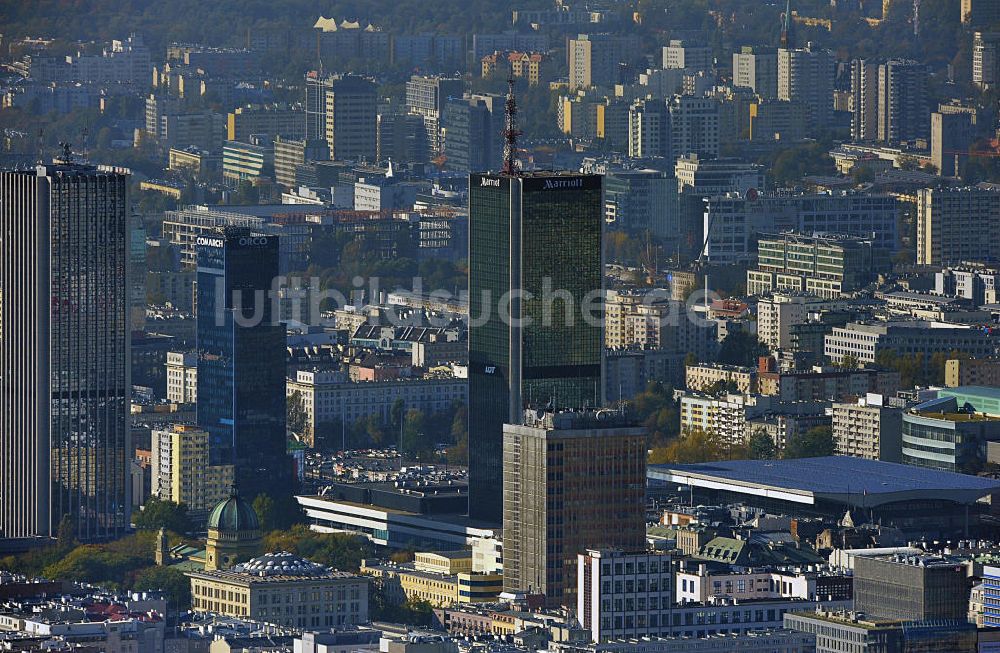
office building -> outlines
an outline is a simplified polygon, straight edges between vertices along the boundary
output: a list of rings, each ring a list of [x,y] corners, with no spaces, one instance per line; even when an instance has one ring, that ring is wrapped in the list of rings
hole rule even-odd
[[[818,610],[814,612],[789,612],[784,617],[785,627],[798,632],[815,636],[815,645],[811,650],[817,653],[890,653],[910,651],[947,651],[951,653],[974,653],[978,650],[976,626],[963,620],[933,621],[924,622],[909,620],[904,621],[875,619],[861,612]]]
[[[151,494],[161,499],[185,504],[191,512],[204,514],[228,497],[234,481],[232,464],[211,465],[209,461],[209,435],[207,431],[193,426],[179,424],[163,430],[153,430],[151,448],[152,463],[151,480]]]
[[[28,170],[0,172],[0,383],[3,389],[0,402],[0,546],[13,546],[30,538],[55,536],[61,520],[69,515],[80,541],[120,537],[128,527],[130,507],[129,466],[131,454],[129,430],[130,374],[130,211],[127,170],[72,164],[68,153],[62,161]]]
[[[928,265],[943,265],[965,261],[994,261],[1000,259],[1000,230],[995,228],[1000,216],[1000,190],[980,187],[964,187],[966,188],[920,189],[917,193],[917,264]]]
[[[774,292],[758,300],[757,338],[772,351],[792,348],[792,326],[807,322],[809,313],[820,309],[824,304],[820,298],[811,294],[806,294],[792,290]],[[748,277],[748,293],[757,294],[757,289],[750,291],[750,280]]]
[[[371,80],[358,76],[346,75],[331,82],[325,96],[325,136],[329,149],[329,157],[334,160],[351,161],[376,161],[376,147],[377,97],[375,85]]]
[[[803,102],[772,99],[773,100],[758,100],[750,104],[749,111],[749,140],[759,142],[769,142],[794,143],[804,140],[810,128],[808,114],[808,108]]]
[[[326,160],[330,157],[326,141],[318,139],[313,141],[297,140],[279,136],[273,140],[273,149],[275,181],[280,185],[286,188],[294,188],[301,184],[297,176],[297,169],[308,162],[319,160]]]
[[[931,114],[931,161],[939,175],[954,177],[961,175],[968,158],[968,152],[974,138],[974,126],[973,115],[967,112],[951,112],[939,111]]]
[[[616,229],[637,233],[649,232],[658,238],[671,239],[677,237],[679,210],[676,180],[672,178],[665,172],[649,169],[611,171],[604,177],[605,193],[605,221]]]
[[[704,254],[711,262],[728,263],[751,260],[756,253],[755,241],[760,234],[776,234],[792,231],[804,234],[820,233],[853,236],[872,240],[872,247],[885,253],[898,251],[899,245],[897,226],[899,205],[897,198],[887,194],[873,194],[853,192],[843,192],[831,194],[788,195],[784,194],[762,194],[755,196],[739,196],[734,193],[707,198],[704,203],[703,228],[706,243]]]
[[[590,549],[577,555],[577,592],[576,615],[584,629],[589,630],[593,642],[605,642],[610,640],[631,639],[658,635],[666,624],[660,621],[667,617],[674,602],[674,577],[670,555],[645,551],[629,552],[613,549]]]
[[[426,144],[429,158],[433,158],[439,155],[442,149],[441,130],[441,121],[446,104],[450,98],[462,98],[464,94],[464,81],[459,78],[414,75],[406,82],[406,107],[409,112],[421,116],[423,121]]]
[[[298,371],[295,378],[287,380],[287,392],[289,396],[297,393],[301,397],[306,423],[302,436],[309,445],[322,444],[321,434],[333,435],[338,444],[341,433],[341,423],[352,424],[363,417],[378,416],[385,422],[389,419],[392,407],[397,400],[402,400],[407,409],[421,410],[428,415],[448,409],[455,401],[465,403],[468,399],[468,379],[453,377],[397,378],[360,382],[351,381],[344,372]]]
[[[735,87],[752,89],[754,93],[764,99],[777,99],[777,52],[773,49],[759,48],[744,46],[740,52],[734,52],[732,57],[733,83]]]
[[[964,25],[971,27],[984,27],[992,25],[1000,20],[1000,4],[995,0],[961,0],[960,6],[961,20]]]
[[[901,429],[902,409],[884,405],[883,396],[870,394],[851,403],[834,403],[832,407],[832,427],[836,454],[892,462],[901,462]]]
[[[996,359],[975,360],[971,359],[949,359],[945,365],[945,386],[951,388],[962,386],[1000,386],[1000,360]]]
[[[197,239],[199,293],[197,323],[198,372],[198,424],[210,433],[210,460],[212,464],[234,464],[236,484],[251,497],[268,488],[285,488],[289,487],[291,466],[286,454],[285,333],[275,314],[269,292],[278,273],[278,238],[259,234],[247,229],[231,228],[210,236],[202,236]]]
[[[662,48],[662,69],[683,69],[695,71],[709,71],[715,66],[711,48],[704,45],[676,39],[672,39],[669,45]]]
[[[475,440],[470,445],[470,514],[498,522],[501,516],[503,423],[518,423],[525,405],[551,405],[566,408],[602,405],[603,306],[602,231],[604,216],[602,181],[598,175],[538,172],[516,175],[470,175],[470,317],[484,322],[469,329],[469,364],[470,432]],[[500,298],[511,292],[531,293],[535,300],[513,301],[509,308],[510,316],[501,315]],[[542,296],[557,291],[564,300],[562,310],[542,305]],[[597,320],[588,319],[587,310],[594,309]]]
[[[976,328],[948,323],[919,321],[873,323],[851,322],[843,327],[835,327],[825,338],[825,355],[834,363],[839,363],[848,355],[861,364],[873,364],[881,352],[890,351],[899,354],[922,354],[925,362],[935,353],[964,352],[975,358],[987,358],[993,356],[997,350],[997,342],[992,335]]]
[[[896,554],[892,556],[858,556],[854,562],[854,608],[870,617],[889,620],[910,621],[966,619],[970,585],[967,567],[961,560],[937,556]]]
[[[239,186],[243,181],[252,183],[270,181],[273,176],[274,166],[274,155],[273,142],[267,137],[253,135],[249,138],[250,142],[226,141],[222,147],[222,161],[223,179],[228,186]]]
[[[305,77],[305,105],[304,110],[305,118],[304,139],[309,140],[326,139],[326,94],[332,83],[332,78],[324,76],[321,72],[309,71]]]
[[[378,114],[377,125],[377,161],[384,162],[389,160],[405,163],[427,163],[429,153],[427,135],[423,117],[417,114],[409,113],[387,112]]]
[[[577,38],[568,40],[569,91],[583,88],[611,86],[622,81],[622,67],[629,63],[635,44],[631,38],[606,34],[580,34]]]
[[[1000,627],[1000,592],[1000,567],[992,565],[984,565],[982,573],[983,581],[983,625],[992,628]]]
[[[497,602],[502,586],[502,573],[477,573],[473,571],[471,553],[466,550],[415,553],[413,563],[406,563],[362,561],[360,573],[377,578],[380,592],[390,600],[414,600],[425,601],[438,608],[458,604]]]
[[[254,134],[265,134],[271,137],[281,136],[291,140],[301,140],[306,138],[306,113],[302,108],[284,105],[249,105],[236,108],[227,114],[227,140],[245,142]]]
[[[808,293],[822,298],[833,299],[861,290],[876,280],[876,262],[872,240],[856,237],[829,235],[803,235],[788,232],[775,235],[759,235],[758,240],[758,260],[756,269],[747,270],[747,293],[753,295],[761,295],[779,290]]]
[[[983,89],[989,89],[996,85],[1000,79],[1000,33],[976,31],[973,37],[973,56],[972,79],[974,84]]]
[[[763,190],[765,183],[764,169],[759,165],[732,158],[714,158],[700,157],[696,154],[688,154],[677,157],[674,170],[679,191],[701,197],[731,193],[746,194],[750,189]]]
[[[502,141],[498,135],[503,131],[504,109],[504,97],[484,94],[446,99],[441,120],[443,143],[444,165],[449,170],[466,173],[499,170],[502,158]]]
[[[928,72],[925,66],[914,61],[906,60],[891,60],[879,66],[878,89],[878,140],[887,143],[911,142],[920,139],[925,139],[929,136],[928,105]]]
[[[834,57],[830,51],[809,48],[801,49],[790,49],[780,48],[778,52],[778,69],[777,96],[779,100],[798,101],[807,107],[811,132],[821,130],[829,124],[832,118],[833,103]]]
[[[1000,417],[970,411],[966,408],[967,402],[953,396],[943,396],[918,404],[902,415],[902,463],[962,473],[975,474],[986,468],[988,443],[1000,441]]]
[[[576,606],[578,554],[592,548],[610,548],[641,552],[645,547],[645,499],[646,429],[629,425],[622,416],[607,411],[599,413],[538,413],[529,409],[527,424],[504,424],[503,459],[503,522],[504,590],[544,594],[546,606]]]
[[[369,581],[356,575],[331,569],[285,552],[268,553],[225,570],[187,572],[191,582],[192,607],[195,612],[210,613],[300,629],[316,629],[368,623]]]

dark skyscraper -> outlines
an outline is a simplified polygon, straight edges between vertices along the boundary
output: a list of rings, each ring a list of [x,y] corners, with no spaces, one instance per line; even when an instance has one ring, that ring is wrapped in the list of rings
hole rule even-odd
[[[286,454],[285,331],[273,313],[269,292],[278,272],[278,237],[258,234],[245,229],[232,228],[197,238],[198,274],[198,424],[210,434],[210,459],[213,464],[234,464],[236,483],[248,497],[269,488],[289,487],[291,466]]]
[[[66,162],[0,174],[0,504],[0,542],[56,535],[61,519],[68,514],[81,541],[107,539],[122,535],[129,524],[129,407],[130,251],[127,173],[117,170],[70,163]]]
[[[520,423],[525,405],[571,408],[593,407],[602,401],[603,305],[602,242],[603,211],[602,180],[598,175],[542,172],[511,175],[470,175],[470,472],[470,516],[499,523],[502,511],[503,423]],[[589,307],[593,319],[584,321],[584,309]]]

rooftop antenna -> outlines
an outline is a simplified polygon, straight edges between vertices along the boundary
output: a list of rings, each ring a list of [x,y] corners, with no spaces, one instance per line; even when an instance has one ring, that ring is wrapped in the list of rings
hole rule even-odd
[[[73,158],[72,147],[70,143],[66,142],[60,142],[59,145],[62,151],[62,155],[59,159],[60,162],[64,164],[70,164],[73,162]]]
[[[503,133],[504,144],[502,174],[514,176],[519,173],[517,162],[517,138],[523,133],[517,129],[516,124],[517,107],[514,92],[514,82],[513,71],[511,71],[507,78],[508,88],[505,105],[505,121]]]
[[[88,161],[88,145],[89,127],[84,126],[82,130],[82,139],[83,143],[82,148],[82,157],[84,161]]]
[[[790,4],[790,0],[786,0],[786,7],[783,18],[780,41],[782,49],[786,49],[790,47],[791,13]]]
[[[44,135],[44,127],[39,127],[37,135],[37,140],[36,144],[37,150],[37,163],[40,165],[44,163],[43,153]]]

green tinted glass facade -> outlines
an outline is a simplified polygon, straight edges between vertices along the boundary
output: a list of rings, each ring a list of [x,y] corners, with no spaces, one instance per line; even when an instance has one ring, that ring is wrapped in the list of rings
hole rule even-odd
[[[514,177],[471,175],[470,183],[470,515],[499,523],[501,516],[502,474],[502,423],[519,421],[523,407],[552,405],[558,408],[592,407],[601,403],[601,363],[603,351],[603,303],[601,245],[603,218],[602,180],[600,176],[540,173]],[[593,318],[585,321],[582,311],[586,305]],[[509,300],[511,291],[521,291],[521,298]]]

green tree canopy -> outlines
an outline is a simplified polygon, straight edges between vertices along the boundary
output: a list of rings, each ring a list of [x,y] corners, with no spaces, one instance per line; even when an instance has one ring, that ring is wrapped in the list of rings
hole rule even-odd
[[[138,530],[158,530],[162,528],[179,533],[188,533],[192,528],[186,504],[178,504],[172,501],[152,498],[147,501],[142,510],[133,514],[133,523]]]
[[[796,434],[788,438],[782,457],[788,459],[829,456],[835,453],[835,444],[831,426],[818,426],[802,433]]]

